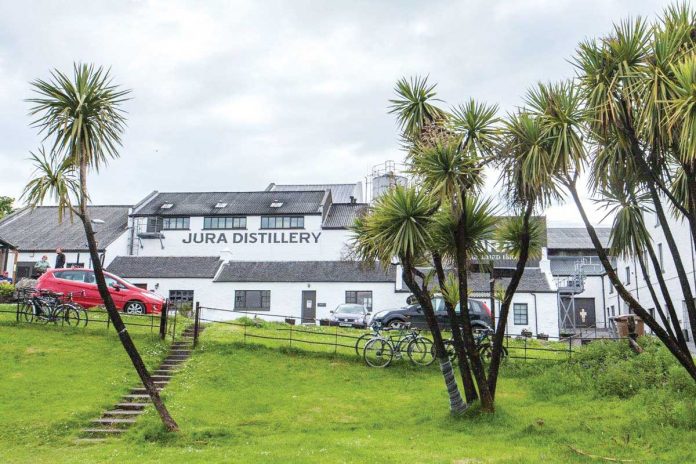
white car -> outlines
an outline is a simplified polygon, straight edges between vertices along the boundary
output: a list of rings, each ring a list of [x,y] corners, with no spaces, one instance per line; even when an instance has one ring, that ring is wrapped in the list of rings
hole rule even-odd
[[[331,325],[337,325],[347,327],[367,327],[369,320],[370,314],[364,306],[359,304],[339,304],[336,309],[331,311],[329,320],[330,320]]]

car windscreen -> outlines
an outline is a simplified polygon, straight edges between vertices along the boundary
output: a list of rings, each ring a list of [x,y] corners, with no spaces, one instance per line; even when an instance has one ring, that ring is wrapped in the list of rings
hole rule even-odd
[[[337,313],[352,314],[360,314],[364,313],[364,308],[362,305],[352,304],[346,304],[342,305],[339,305],[336,310]]]

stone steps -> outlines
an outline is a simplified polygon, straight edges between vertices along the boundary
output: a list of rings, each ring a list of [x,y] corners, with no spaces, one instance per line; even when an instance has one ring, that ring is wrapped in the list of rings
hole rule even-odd
[[[82,430],[82,437],[76,439],[75,442],[84,444],[104,442],[109,436],[118,436],[135,423],[137,419],[151,403],[145,387],[139,385],[134,387],[115,404],[112,409],[103,412],[101,417],[90,421],[93,426]],[[152,379],[158,391],[162,391],[182,365],[188,360],[192,353],[193,328],[189,327],[182,332],[181,340],[173,342],[166,357],[161,363],[151,374]]]

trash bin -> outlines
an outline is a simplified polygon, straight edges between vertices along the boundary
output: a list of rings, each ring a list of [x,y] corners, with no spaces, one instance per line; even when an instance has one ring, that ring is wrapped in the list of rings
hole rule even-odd
[[[623,315],[621,316],[616,316],[613,318],[616,324],[619,337],[623,338],[628,337],[629,333],[629,327],[628,321],[631,317],[635,322],[635,330],[636,336],[641,336],[645,335],[644,326],[644,322],[638,316],[634,315]]]

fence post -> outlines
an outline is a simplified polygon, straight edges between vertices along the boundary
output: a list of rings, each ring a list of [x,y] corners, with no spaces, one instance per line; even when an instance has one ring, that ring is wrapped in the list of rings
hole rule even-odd
[[[174,320],[172,328],[172,342],[174,342],[176,334],[177,317],[178,313],[178,307],[175,307],[174,310]]]
[[[525,335],[524,340],[524,355],[525,363],[527,360],[527,338]]]
[[[167,320],[170,302],[169,299],[167,299],[164,307],[162,308],[160,316],[160,339],[163,340],[165,339],[167,326]]]
[[[289,339],[290,344],[290,348],[292,348],[293,332],[293,327],[294,326],[290,325],[290,341]]]
[[[198,341],[199,324],[200,314],[200,303],[196,302],[195,312],[194,325],[194,331],[193,348],[197,347]]]
[[[244,329],[244,333],[243,344],[246,345],[246,341],[247,325],[246,321],[243,325]]]
[[[569,360],[573,359],[572,358],[572,335],[568,337],[569,343]]]
[[[337,352],[338,336],[338,324],[335,328],[335,337],[334,352],[334,356]]]

